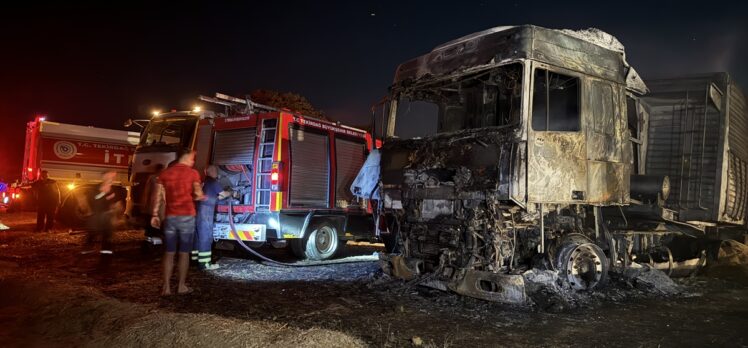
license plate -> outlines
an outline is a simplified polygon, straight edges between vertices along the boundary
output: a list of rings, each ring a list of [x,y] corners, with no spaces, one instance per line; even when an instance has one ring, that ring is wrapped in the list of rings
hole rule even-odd
[[[262,224],[234,224],[236,234],[242,241],[266,241],[266,225]],[[231,227],[229,224],[221,223],[216,223],[214,226],[213,235],[214,239],[237,239],[234,234],[231,233]]]

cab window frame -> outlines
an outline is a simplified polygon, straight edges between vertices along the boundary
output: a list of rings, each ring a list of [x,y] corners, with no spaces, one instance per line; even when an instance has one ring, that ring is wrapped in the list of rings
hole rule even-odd
[[[565,69],[560,69],[543,64],[539,64],[533,66],[528,77],[532,80],[528,90],[530,95],[529,102],[530,109],[529,116],[529,128],[534,132],[548,132],[571,133],[578,133],[583,131],[583,99],[582,101],[584,79],[582,75],[576,73]],[[537,106],[536,99],[536,74],[539,70],[545,72],[545,81],[548,81],[550,74],[563,75],[561,76],[572,78],[576,80],[576,127],[573,129],[565,129],[561,130],[553,129],[549,129],[551,124],[550,111],[549,103],[551,96],[550,90],[546,87],[545,96],[542,106],[545,110],[545,126],[541,129],[536,128],[535,120],[536,112],[535,107]]]

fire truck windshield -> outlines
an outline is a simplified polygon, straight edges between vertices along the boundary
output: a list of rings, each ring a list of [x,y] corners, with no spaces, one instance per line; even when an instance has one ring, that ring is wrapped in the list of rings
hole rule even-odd
[[[196,118],[172,117],[173,118],[155,119],[150,122],[141,136],[140,147],[147,146],[170,146],[189,147],[191,141],[192,141],[197,120]]]

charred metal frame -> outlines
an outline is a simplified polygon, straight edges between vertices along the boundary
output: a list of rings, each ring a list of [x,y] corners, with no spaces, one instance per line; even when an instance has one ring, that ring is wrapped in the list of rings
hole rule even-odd
[[[632,169],[632,139],[627,126],[626,96],[635,97],[647,91],[646,87],[633,69],[626,63],[623,49],[613,37],[597,31],[581,32],[553,30],[527,25],[489,29],[445,44],[425,55],[399,65],[391,92],[386,139],[382,148],[381,173],[384,215],[398,236],[402,254],[384,258],[387,270],[410,278],[430,273],[428,284],[467,295],[494,301],[523,302],[527,298],[515,290],[524,285],[517,273],[529,267],[543,267],[557,270],[573,289],[582,289],[604,284],[608,268],[618,260],[618,252],[628,253],[629,243],[613,232],[634,230],[627,224],[640,222],[629,219],[620,207],[631,203],[629,182]],[[522,64],[522,79],[519,124],[503,127],[484,127],[437,134],[423,138],[401,139],[395,137],[398,103],[401,97],[445,81],[455,82],[511,64]],[[536,68],[578,78],[579,131],[534,131],[531,121]],[[648,227],[662,222],[669,211],[646,208],[642,214]],[[653,191],[656,198],[662,187],[654,185]]]

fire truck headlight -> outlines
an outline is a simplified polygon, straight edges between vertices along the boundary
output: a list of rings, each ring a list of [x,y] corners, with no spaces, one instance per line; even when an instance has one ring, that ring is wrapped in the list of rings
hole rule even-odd
[[[196,106],[192,109],[194,110],[192,111],[197,113],[201,111],[202,110],[200,106]]]
[[[9,197],[7,196],[6,195],[3,199],[3,203],[6,204],[8,204],[9,200]]]
[[[68,185],[66,186],[68,190],[72,190],[75,189],[76,185],[73,183],[68,183],[70,184],[66,184]]]

